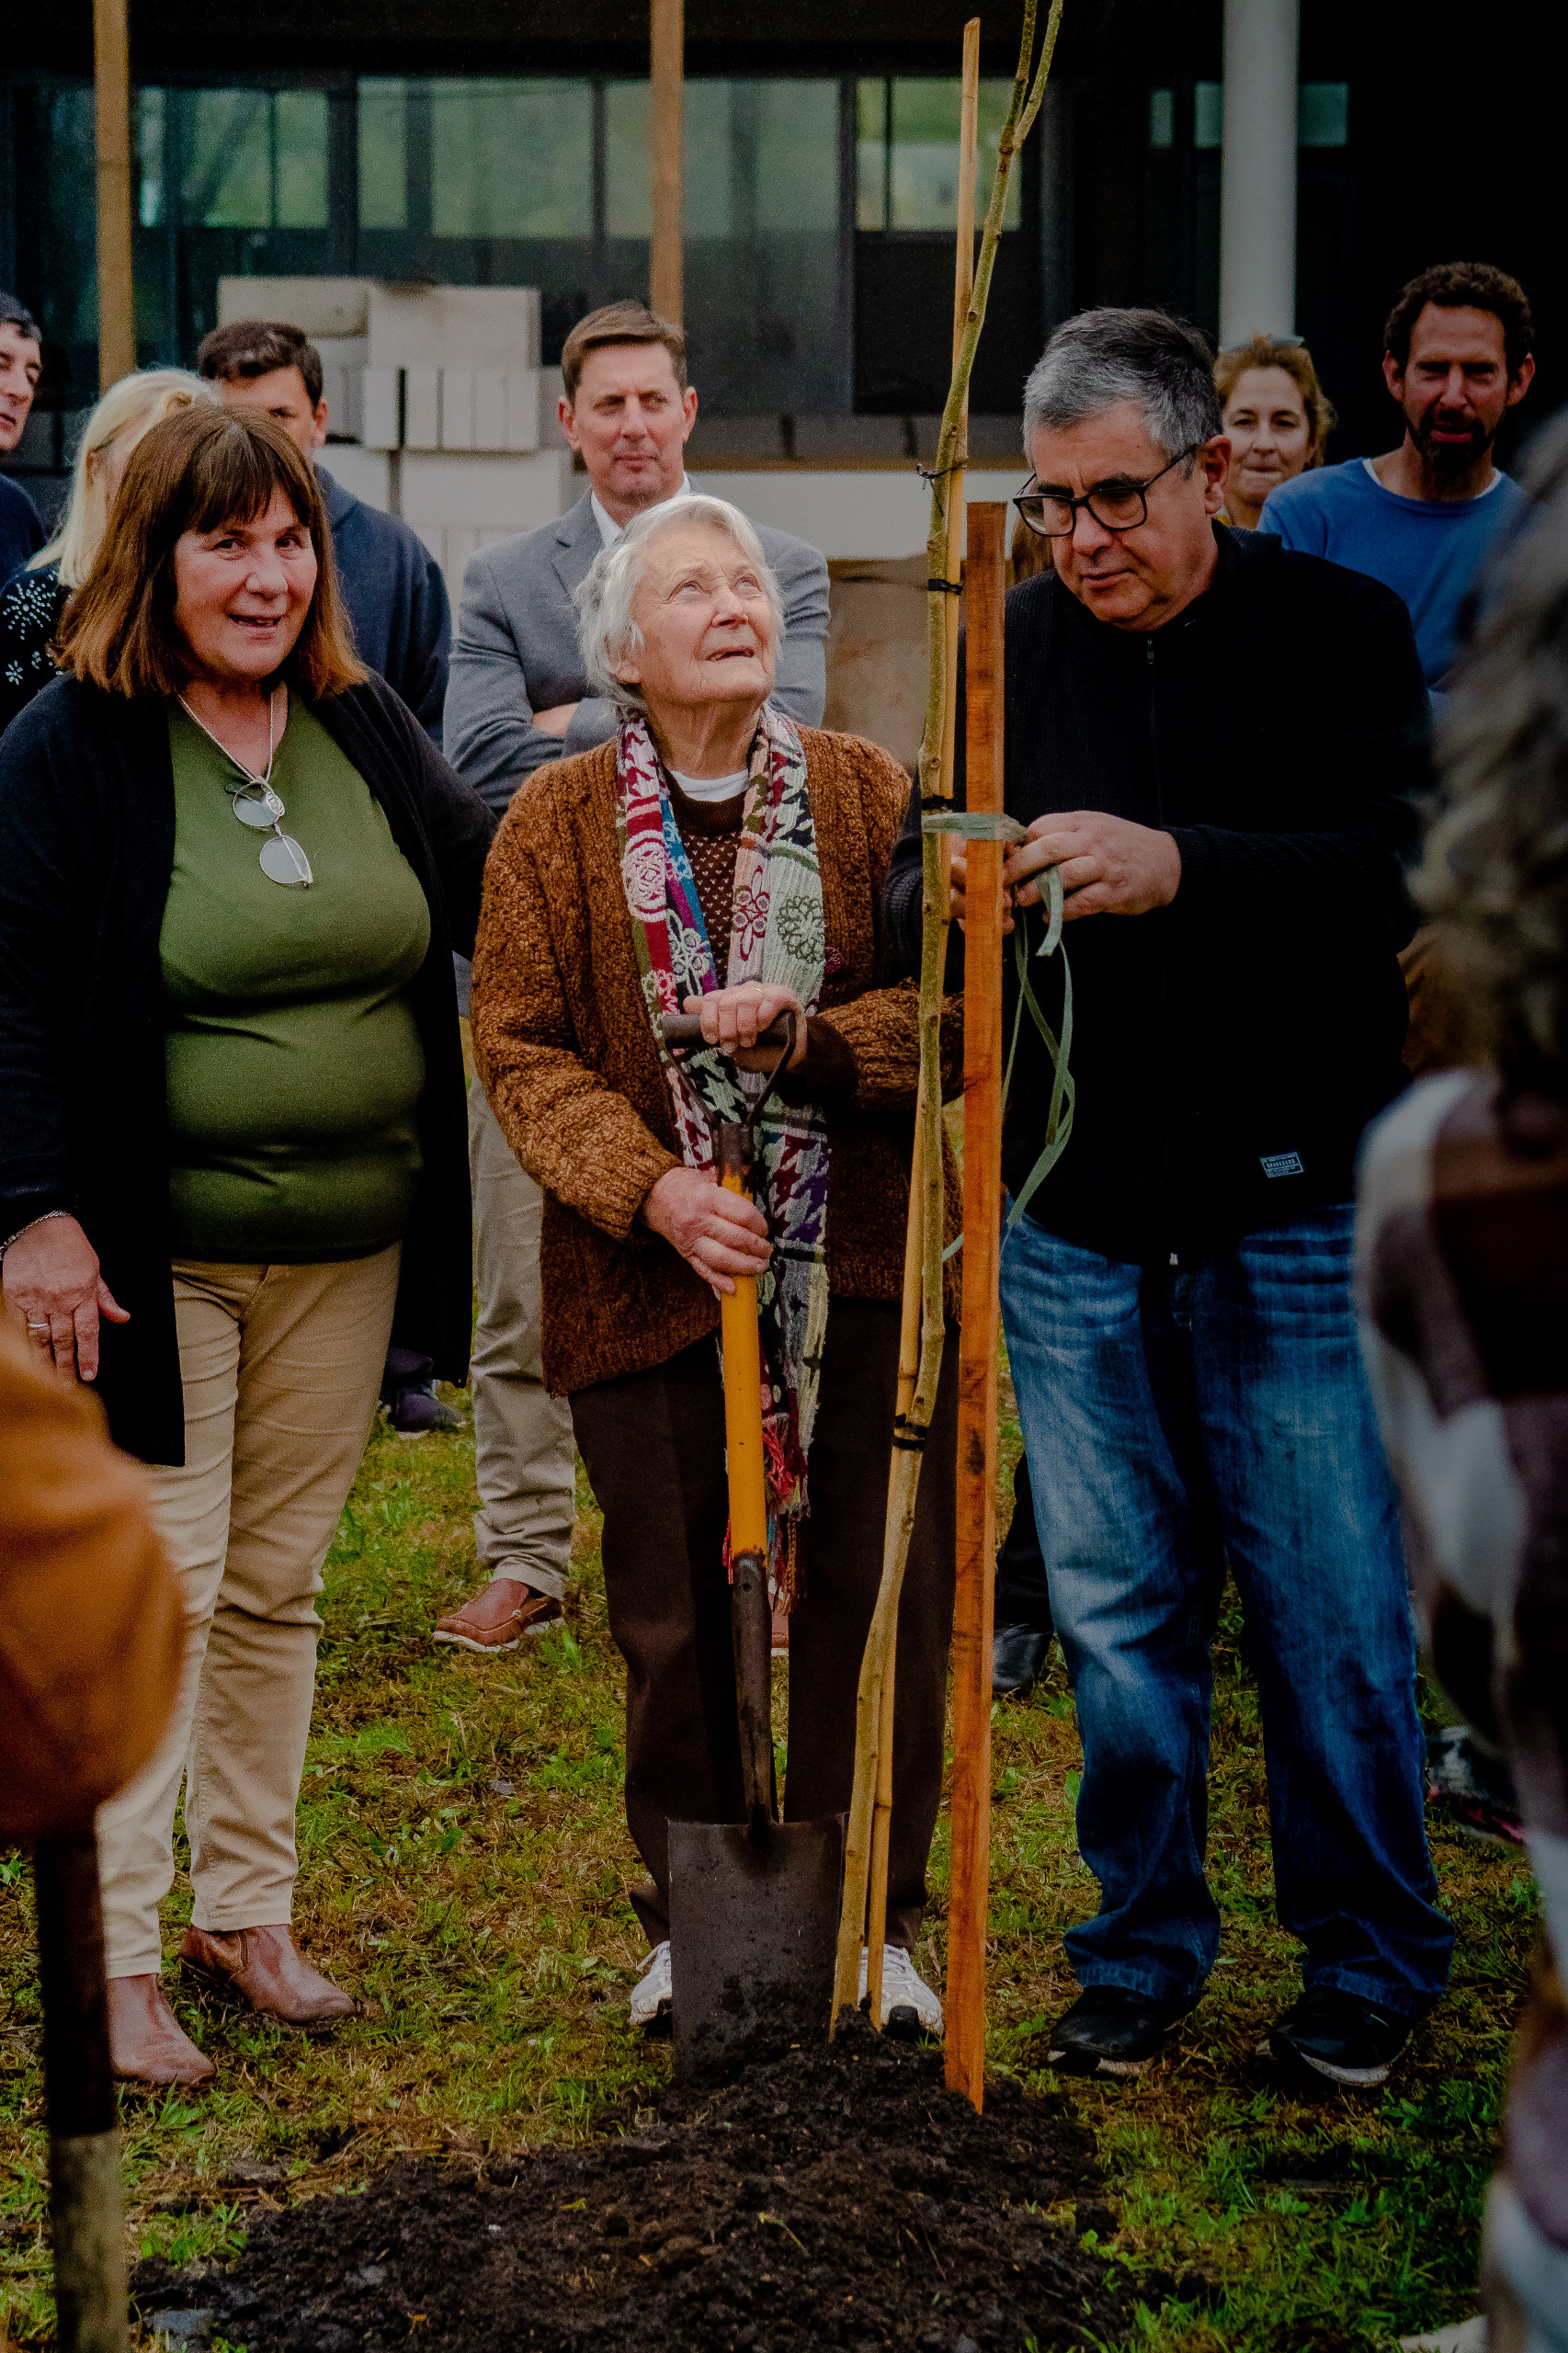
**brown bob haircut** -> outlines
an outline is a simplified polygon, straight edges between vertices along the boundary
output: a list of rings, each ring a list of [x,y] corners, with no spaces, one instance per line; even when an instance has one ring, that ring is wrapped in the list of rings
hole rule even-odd
[[[201,405],[170,415],[147,433],[131,454],[97,555],[62,618],[56,638],[56,660],[79,679],[131,699],[165,699],[178,692],[190,675],[192,663],[175,622],[175,549],[182,535],[256,521],[280,491],[312,540],[318,567],[315,589],[298,638],[279,674],[310,702],[341,691],[369,676],[357,655],[335,574],[330,529],[314,470],[274,420],[251,409]]]
[[[581,319],[569,334],[562,347],[562,365],[564,393],[569,404],[574,404],[585,360],[591,350],[614,345],[640,344],[662,346],[668,352],[677,386],[684,391],[687,383],[687,347],[682,329],[635,300],[625,300],[606,306]]]
[[[1247,343],[1221,351],[1213,367],[1216,387],[1222,410],[1228,404],[1242,376],[1251,370],[1274,368],[1283,370],[1292,381],[1301,398],[1312,438],[1305,467],[1309,470],[1323,464],[1327,439],[1336,422],[1336,414],[1316,374],[1315,366],[1304,343],[1278,341],[1259,334]]]

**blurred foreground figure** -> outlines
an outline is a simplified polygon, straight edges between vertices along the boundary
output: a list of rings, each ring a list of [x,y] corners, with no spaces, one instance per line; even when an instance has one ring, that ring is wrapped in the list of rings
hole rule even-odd
[[[1562,1532],[1568,1507],[1568,880],[1562,855],[1568,792],[1568,428],[1560,423],[1545,442],[1530,483],[1542,505],[1497,577],[1474,654],[1463,666],[1441,744],[1450,795],[1415,884],[1471,993],[1475,1023],[1495,1068],[1436,1074],[1415,1086],[1374,1130],[1363,1165],[1358,1253],[1369,1357],[1390,1457],[1405,1500],[1412,1573],[1438,1672],[1480,1733],[1507,1755],[1540,1888],[1549,1950],[1521,2027],[1502,2169],[1490,2195],[1485,2263],[1493,2353],[1556,2353],[1568,2346],[1568,2016],[1561,1976],[1568,1947],[1568,1599]]]
[[[146,1477],[108,1444],[101,1408],[89,1392],[62,1380],[28,1345],[13,1319],[0,1311],[0,1843],[30,1840],[83,1824],[147,1761],[156,1745],[177,1690],[183,1639],[176,1586],[152,1528]]]

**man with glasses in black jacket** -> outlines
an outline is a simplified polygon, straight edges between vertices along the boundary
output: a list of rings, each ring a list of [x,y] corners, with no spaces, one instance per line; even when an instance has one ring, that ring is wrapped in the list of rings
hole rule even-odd
[[[1305,1945],[1304,1992],[1268,2038],[1280,2063],[1340,2085],[1377,2084],[1446,1984],[1452,1942],[1426,1847],[1414,1647],[1394,1501],[1362,1371],[1350,1293],[1354,1150],[1364,1123],[1400,1089],[1406,1003],[1396,954],[1412,926],[1402,878],[1426,756],[1426,699],[1407,611],[1388,588],[1258,535],[1215,528],[1229,460],[1208,353],[1193,331],[1153,311],[1087,312],[1056,333],[1026,388],[1025,438],[1035,478],[1019,508],[1053,542],[1053,568],[1007,598],[1006,806],[1030,834],[1006,861],[1015,919],[1038,933],[1044,870],[1061,869],[1074,986],[1076,1111],[1070,1143],[1005,1238],[1002,1306],[1054,1619],[1074,1688],[1084,1757],[1078,1845],[1101,1885],[1100,1913],[1065,1938],[1084,1994],[1051,2033],[1051,2062],[1075,2073],[1136,2073],[1199,1998],[1218,1953],[1220,1915],[1204,1874],[1211,1676],[1204,1601],[1222,1543],[1245,1609],[1267,1758],[1278,1918]],[[1043,1145],[1053,1072],[1027,1021],[1003,1141],[1007,1190],[1023,1195]],[[921,923],[915,810],[886,888],[889,929],[913,961]],[[1049,1019],[1057,970],[1033,965]],[[954,858],[954,915],[963,918],[963,858]]]

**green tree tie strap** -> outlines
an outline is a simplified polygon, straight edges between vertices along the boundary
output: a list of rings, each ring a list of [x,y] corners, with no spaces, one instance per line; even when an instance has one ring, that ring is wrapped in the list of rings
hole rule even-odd
[[[1075,1083],[1069,1069],[1074,1018],[1071,967],[1062,942],[1064,894],[1059,868],[1053,864],[1041,871],[1049,904],[1043,931],[1034,956],[1048,959],[1060,949],[1063,973],[1063,1007],[1060,1040],[1045,1017],[1031,983],[1028,944],[1028,910],[1016,907],[1013,938],[1018,993],[1003,1083],[1003,1110],[1005,1116],[1026,1007],[1044,1044],[1052,1067],[1053,1081],[1042,1151],[1015,1197],[1007,1219],[1007,1232],[1016,1225],[1038,1188],[1060,1159],[1071,1136],[1075,1103]],[[996,813],[929,812],[922,814],[922,832],[971,840],[998,841],[1010,847],[1028,841],[1028,832],[1017,819]],[[945,1255],[949,1256],[960,1245],[955,1242]]]

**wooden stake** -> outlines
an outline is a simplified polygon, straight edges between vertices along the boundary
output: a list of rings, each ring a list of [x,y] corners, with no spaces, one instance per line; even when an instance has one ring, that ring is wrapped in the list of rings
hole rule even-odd
[[[964,1243],[958,1415],[957,1575],[953,1650],[952,1837],[946,2013],[946,2080],[981,2109],[983,2095],[986,1918],[989,1870],[990,1746],[1001,1198],[1002,987],[1002,844],[971,839],[967,846],[965,946]],[[967,805],[972,813],[1000,812],[1003,799],[1003,637],[1007,506],[989,502],[971,506],[968,518],[966,684]]]
[[[136,365],[133,295],[131,184],[130,86],[127,0],[94,0],[97,166],[97,214],[100,392],[134,370]]]
[[[681,324],[683,299],[683,151],[684,0],[651,0],[651,105],[652,230],[650,308],[676,324]]]
[[[117,2100],[109,2057],[101,1909],[95,1835],[90,1822],[83,1830],[40,1839],[34,1857],[50,2156],[50,2204],[60,2353],[124,2353],[128,2341],[122,2196]]]

